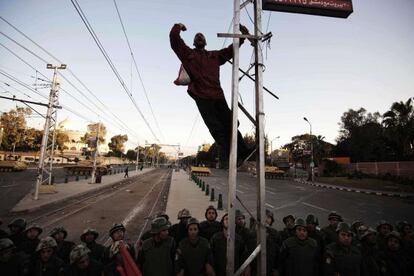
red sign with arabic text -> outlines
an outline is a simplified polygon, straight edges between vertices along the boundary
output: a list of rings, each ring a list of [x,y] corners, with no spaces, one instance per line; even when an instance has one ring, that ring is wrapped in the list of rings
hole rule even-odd
[[[347,18],[353,11],[352,0],[263,0],[263,10],[287,12],[307,14],[315,15],[328,16],[332,17]]]

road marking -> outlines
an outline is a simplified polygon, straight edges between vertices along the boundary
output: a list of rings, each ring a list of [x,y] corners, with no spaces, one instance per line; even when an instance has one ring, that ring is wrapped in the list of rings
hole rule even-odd
[[[242,194],[244,194],[244,192],[240,190],[235,190],[238,192]]]
[[[321,210],[327,212],[331,212],[330,210],[314,205],[309,203],[303,202],[302,203],[302,204],[313,208]]]
[[[265,205],[273,209],[276,208],[274,206],[268,203],[265,204]]]
[[[271,194],[276,195],[276,193],[271,191],[266,191],[266,192]]]
[[[14,184],[10,185],[0,186],[0,188],[7,188],[11,187],[18,186],[18,184]]]

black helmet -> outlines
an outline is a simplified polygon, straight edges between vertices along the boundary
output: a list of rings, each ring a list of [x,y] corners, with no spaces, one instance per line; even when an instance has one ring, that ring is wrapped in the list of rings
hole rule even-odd
[[[348,233],[353,234],[353,233],[350,226],[348,226],[350,225],[344,222],[340,222],[337,227],[336,232],[338,233],[340,232],[344,232]]]
[[[377,223],[377,227],[376,228],[378,232],[379,230],[379,228],[383,225],[389,225],[392,232],[393,230],[393,226],[392,224],[385,220],[381,220]]]
[[[170,225],[168,221],[163,217],[158,217],[153,220],[151,224],[151,228],[150,233],[153,234],[157,234],[164,230],[165,230],[169,229]]]
[[[306,223],[307,225],[312,224],[316,226],[318,226],[319,225],[318,218],[313,215],[314,214],[309,214],[306,218]]]
[[[270,224],[271,226],[274,222],[274,216],[273,212],[269,211],[271,210],[266,209],[266,217],[270,218],[271,220],[271,224]]]
[[[300,218],[297,218],[295,221],[294,228],[299,227],[297,226],[301,226],[305,228],[306,228],[306,225],[304,220]]]
[[[29,225],[25,230],[25,232],[27,232],[32,229],[37,229],[39,233],[39,235],[41,234],[43,230],[41,226],[40,225],[36,223],[33,223]]]
[[[209,205],[206,210],[205,213],[205,217],[207,220],[207,212],[210,210],[214,210],[214,211],[217,219],[218,214],[216,209],[213,205]]]
[[[332,211],[328,216],[328,220],[335,219],[336,219],[340,222],[343,222],[342,216],[337,213],[336,211]]]
[[[17,218],[13,220],[8,226],[10,229],[13,226],[17,227],[21,229],[21,231],[25,230],[27,223],[25,219],[23,218]]]
[[[52,238],[53,237],[57,234],[61,232],[64,234],[64,239],[66,239],[68,233],[66,229],[63,227],[56,227],[52,229],[49,234]]]
[[[295,220],[294,216],[290,214],[284,217],[283,218],[282,220],[285,225],[287,220],[287,219],[292,218],[290,219]]]
[[[124,232],[126,231],[126,230],[123,224],[115,223],[114,223],[110,229],[109,232],[109,236],[112,237],[112,235],[115,231],[120,230]]]
[[[237,209],[236,210],[235,215],[235,219],[239,218],[240,217],[246,218],[245,217],[245,216],[242,212],[241,210]]]
[[[187,222],[186,228],[188,229],[189,226],[193,224],[197,224],[199,227],[199,222],[196,218],[192,217],[193,218],[190,218]]]
[[[389,238],[393,237],[400,241],[401,241],[401,237],[400,233],[399,233],[396,231],[391,231],[391,232],[387,234],[385,238],[387,242]]]

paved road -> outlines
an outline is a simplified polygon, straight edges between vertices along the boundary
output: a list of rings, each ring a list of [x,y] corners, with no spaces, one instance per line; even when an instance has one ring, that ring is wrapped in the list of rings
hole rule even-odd
[[[36,169],[30,168],[26,170],[21,172],[0,172],[0,216],[6,214],[27,194],[28,194],[35,184],[36,174],[37,173]],[[55,179],[55,183],[64,183],[66,172],[61,168],[58,167],[53,169],[53,174]],[[70,176],[68,180],[73,181],[75,180],[75,176]],[[130,166],[129,169],[131,170],[135,170],[135,166]]]
[[[327,225],[327,215],[331,210],[335,210],[341,214],[349,224],[356,219],[361,219],[366,223],[370,225],[375,225],[380,219],[384,219],[394,222],[402,219],[414,222],[414,200],[396,198],[362,194],[357,193],[320,188],[287,180],[270,180],[266,179],[266,208],[274,212],[275,218],[275,227],[278,229],[282,228],[282,218],[288,214],[292,214],[298,217],[306,218],[307,214],[312,213],[318,216],[321,226]],[[256,195],[256,178],[246,173],[238,173],[238,178],[237,195],[254,215],[256,209],[257,202]],[[219,193],[223,193],[224,207],[227,208],[227,192],[228,172],[223,170],[212,169],[212,176],[201,178],[214,189],[217,197]],[[242,209],[238,202],[237,208]]]

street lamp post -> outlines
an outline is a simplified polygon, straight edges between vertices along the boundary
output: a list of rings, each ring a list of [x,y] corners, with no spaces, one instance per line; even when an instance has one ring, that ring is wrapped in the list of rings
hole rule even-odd
[[[280,138],[280,136],[275,137],[272,141],[271,139],[271,144],[270,159],[270,164],[272,167],[273,163],[273,158],[272,154],[273,150],[273,146],[272,145],[273,141],[275,141],[275,140]]]
[[[310,134],[311,150],[311,160],[310,164],[311,170],[311,181],[314,182],[314,157],[313,159],[314,154],[313,149],[312,132],[312,126],[308,119],[306,117],[302,118],[309,124],[310,128]]]

